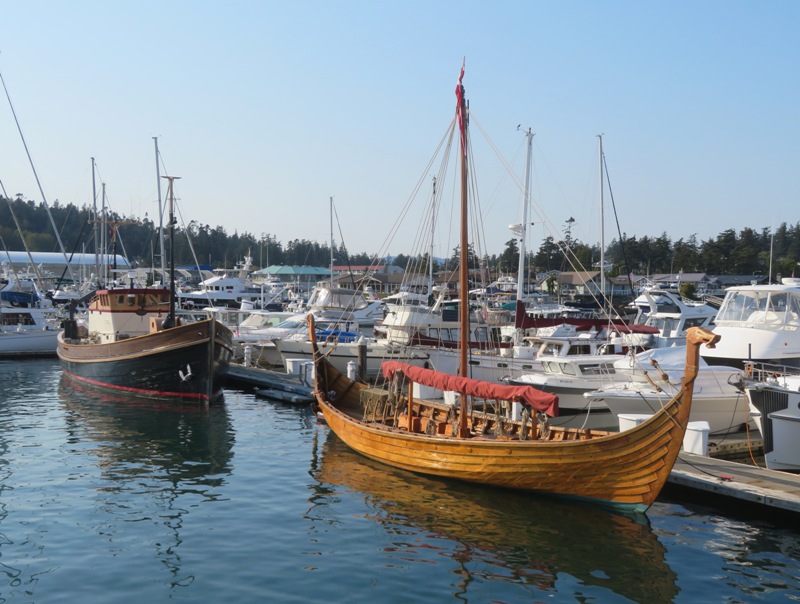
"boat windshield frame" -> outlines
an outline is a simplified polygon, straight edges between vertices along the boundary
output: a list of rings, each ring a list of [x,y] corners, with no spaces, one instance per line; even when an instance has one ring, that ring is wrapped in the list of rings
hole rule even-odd
[[[729,326],[736,325],[756,327],[763,329],[779,329],[787,327],[796,328],[800,327],[800,291],[792,289],[763,289],[742,288],[728,290],[715,319],[715,324]]]

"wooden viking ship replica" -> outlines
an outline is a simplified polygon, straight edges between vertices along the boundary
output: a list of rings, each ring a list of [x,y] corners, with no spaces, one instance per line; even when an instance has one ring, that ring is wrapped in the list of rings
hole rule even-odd
[[[594,501],[636,511],[646,511],[661,491],[680,451],[689,415],[694,381],[697,374],[701,343],[712,346],[719,338],[707,330],[692,327],[687,334],[685,379],[681,391],[655,415],[635,428],[619,433],[548,426],[542,414],[557,414],[557,397],[526,386],[517,387],[477,381],[466,377],[467,349],[462,347],[459,377],[398,363],[385,363],[382,374],[392,382],[389,390],[376,389],[350,379],[334,368],[316,346],[313,317],[309,317],[309,330],[314,350],[316,403],[327,424],[342,441],[357,452],[388,465],[419,473],[500,487],[520,489]],[[462,299],[466,299],[466,252],[467,117],[462,82],[463,67],[456,91],[458,102],[457,115],[461,133],[461,275]],[[414,383],[460,394],[458,406],[425,400],[413,396]],[[515,403],[522,406],[519,420],[504,410]],[[468,333],[468,313],[461,313],[461,333]]]
[[[119,288],[98,290],[88,307],[88,325],[78,325],[73,317],[65,322],[64,331],[59,334],[57,352],[66,376],[86,386],[122,394],[158,399],[207,403],[220,397],[223,383],[233,351],[233,336],[231,330],[214,318],[182,324],[175,312],[174,258],[170,254],[170,288]],[[172,244],[174,225],[172,182],[174,177],[169,177],[170,239]]]

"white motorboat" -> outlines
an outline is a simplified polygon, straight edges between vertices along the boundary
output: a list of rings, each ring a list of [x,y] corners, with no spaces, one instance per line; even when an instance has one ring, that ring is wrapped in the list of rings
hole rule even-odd
[[[652,414],[661,409],[682,386],[685,351],[685,347],[673,347],[647,351],[615,361],[613,374],[607,376],[615,381],[600,386],[597,390],[584,393],[585,400],[604,405],[617,417],[628,414],[641,415]],[[710,434],[724,434],[741,431],[750,420],[747,401],[742,388],[743,371],[737,367],[711,366],[701,362],[696,379],[690,421],[704,421],[709,423]]]
[[[714,309],[707,305],[684,300],[672,292],[661,291],[657,295],[653,292],[644,292],[648,312],[639,316],[640,321],[645,316],[644,324],[622,325],[613,325],[603,332],[596,333],[591,336],[585,334],[577,339],[569,339],[569,348],[559,339],[545,340],[536,357],[542,368],[533,372],[513,377],[510,383],[534,385],[539,388],[559,395],[561,409],[585,409],[590,402],[593,408],[607,408],[605,402],[600,399],[587,399],[582,395],[621,380],[626,381],[631,373],[623,370],[617,363],[630,354],[646,350],[665,349],[676,346],[676,342],[685,341],[686,330],[691,327],[711,328],[715,313]]]
[[[285,340],[294,340],[305,341],[308,337],[307,316],[312,313],[316,318],[316,324],[319,329],[334,332],[345,332],[350,335],[346,339],[353,339],[361,335],[356,333],[358,326],[346,313],[336,313],[330,314],[318,310],[313,312],[293,314],[276,324],[253,328],[241,325],[233,337],[239,351],[243,352],[246,347],[250,348],[250,359],[259,364],[279,367],[284,364],[284,360],[278,347],[278,343]],[[300,358],[293,356],[289,358]]]
[[[376,321],[383,319],[384,308],[379,300],[371,298],[362,290],[323,286],[314,288],[303,310],[314,314],[316,318],[324,317],[328,318],[335,317],[337,312],[341,317],[346,313],[348,319],[361,327],[369,327],[374,325]]]
[[[800,472],[800,374],[779,374],[770,371],[759,380],[746,380],[745,391],[753,418],[762,436],[766,464],[769,469]]]
[[[317,341],[318,348],[335,367],[346,375],[352,363],[357,372],[363,365],[364,378],[375,378],[380,374],[382,362],[394,360],[417,366],[426,367],[430,366],[428,354],[416,348],[363,336],[354,341],[346,342],[333,338]],[[306,335],[305,337],[287,338],[276,341],[276,345],[285,365],[289,359],[313,360],[313,348]]]
[[[703,350],[702,357],[708,364],[715,365],[743,366],[744,362],[765,363],[800,368],[800,280],[784,278],[781,284],[741,286],[728,288],[715,320],[714,332],[722,337],[716,348]]]
[[[273,286],[267,283],[255,284],[250,277],[252,265],[252,258],[248,256],[231,271],[223,270],[216,270],[216,275],[201,282],[197,290],[177,293],[179,304],[184,308],[193,308],[216,307],[239,308],[245,306],[252,308],[267,308],[271,305],[282,306],[282,290],[275,292]]]
[[[658,347],[679,346],[685,346],[686,330],[691,327],[702,327],[709,330],[713,328],[714,320],[717,314],[717,309],[706,303],[687,299],[669,290],[653,289],[646,289],[632,304],[639,310],[635,322],[656,328],[659,335]]]
[[[624,357],[621,355],[593,355],[584,354],[568,357],[554,357],[540,358],[542,370],[538,372],[528,373],[509,379],[510,384],[533,386],[539,390],[555,394],[559,397],[559,410],[575,412],[589,409],[604,410],[608,407],[601,401],[588,401],[583,397],[584,393],[596,389],[609,382],[614,372],[614,361]]]
[[[18,279],[17,278],[4,279],[5,285],[0,291],[0,357],[49,356],[55,356],[57,348],[57,335],[61,328],[61,321],[65,318],[59,308],[55,307],[49,299],[45,298],[33,280]]]

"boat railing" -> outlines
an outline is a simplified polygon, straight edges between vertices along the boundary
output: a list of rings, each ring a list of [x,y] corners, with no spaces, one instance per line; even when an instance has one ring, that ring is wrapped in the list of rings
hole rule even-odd
[[[757,382],[771,382],[776,383],[790,375],[796,375],[800,374],[800,367],[771,363],[746,361],[744,363],[745,374],[750,381]]]

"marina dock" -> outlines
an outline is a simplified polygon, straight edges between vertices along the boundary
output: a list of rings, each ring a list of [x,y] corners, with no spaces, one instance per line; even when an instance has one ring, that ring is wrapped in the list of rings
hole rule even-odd
[[[303,404],[310,403],[313,399],[312,395],[313,389],[312,385],[303,379],[300,374],[289,374],[277,371],[235,363],[232,363],[229,367],[227,378],[228,384],[242,386],[253,387],[256,394],[284,402],[296,404]]]
[[[709,493],[729,499],[760,505],[787,512],[800,513],[800,475],[767,469],[749,464],[681,452],[668,480],[669,484]]]

